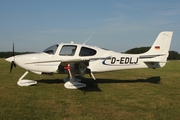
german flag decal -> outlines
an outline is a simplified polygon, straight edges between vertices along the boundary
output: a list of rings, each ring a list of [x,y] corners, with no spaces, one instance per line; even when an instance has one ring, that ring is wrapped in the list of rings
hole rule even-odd
[[[155,46],[155,50],[160,50],[160,46]]]

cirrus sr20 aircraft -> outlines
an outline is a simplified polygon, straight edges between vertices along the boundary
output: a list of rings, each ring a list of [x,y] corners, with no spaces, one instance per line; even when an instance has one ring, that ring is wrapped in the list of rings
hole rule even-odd
[[[37,84],[37,81],[32,80],[22,79],[30,72],[32,72],[40,75],[47,74],[51,75],[61,73],[67,73],[69,77],[64,78],[65,84],[64,83],[65,88],[70,89],[74,89],[81,88],[86,86],[86,84],[80,82],[81,80],[76,78],[74,74],[79,74],[82,78],[87,72],[91,75],[94,80],[95,78],[93,73],[111,71],[127,69],[146,68],[153,68],[153,69],[162,67],[166,64],[173,32],[169,31],[165,31],[160,33],[152,46],[149,51],[141,54],[125,54],[97,47],[85,45],[85,44],[64,43],[54,45],[44,50],[43,52],[39,53],[20,55],[10,57],[5,60],[11,62],[11,66],[10,71],[11,73],[12,67],[17,65],[26,70],[26,72],[22,75],[17,83],[20,86],[28,86],[32,85]],[[13,46],[13,54],[14,52],[14,44]]]

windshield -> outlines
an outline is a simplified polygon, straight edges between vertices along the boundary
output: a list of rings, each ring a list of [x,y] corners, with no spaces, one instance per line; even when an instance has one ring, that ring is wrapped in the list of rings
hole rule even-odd
[[[44,53],[51,54],[55,54],[56,51],[58,47],[57,43],[56,45],[51,46],[43,51]]]

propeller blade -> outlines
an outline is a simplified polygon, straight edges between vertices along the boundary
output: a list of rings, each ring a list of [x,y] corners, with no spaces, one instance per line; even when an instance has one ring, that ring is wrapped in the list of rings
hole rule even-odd
[[[11,73],[14,65],[14,61],[12,61],[11,64],[10,69],[10,73]]]
[[[13,52],[12,52],[14,59],[14,61],[11,62],[10,70],[10,74],[12,72],[13,66],[16,67],[15,60],[15,56],[14,47],[14,42],[13,45]]]

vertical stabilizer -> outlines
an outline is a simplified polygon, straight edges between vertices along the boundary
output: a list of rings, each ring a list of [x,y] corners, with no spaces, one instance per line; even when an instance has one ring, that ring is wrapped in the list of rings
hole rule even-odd
[[[145,53],[141,54],[140,57],[147,65],[148,63],[148,65],[150,68],[149,63],[153,64],[155,63],[159,65],[156,67],[162,67],[166,64],[167,58],[169,54],[169,51],[172,38],[173,32],[171,31],[163,31],[165,32],[161,32],[156,39],[154,43],[150,49],[150,50]]]

